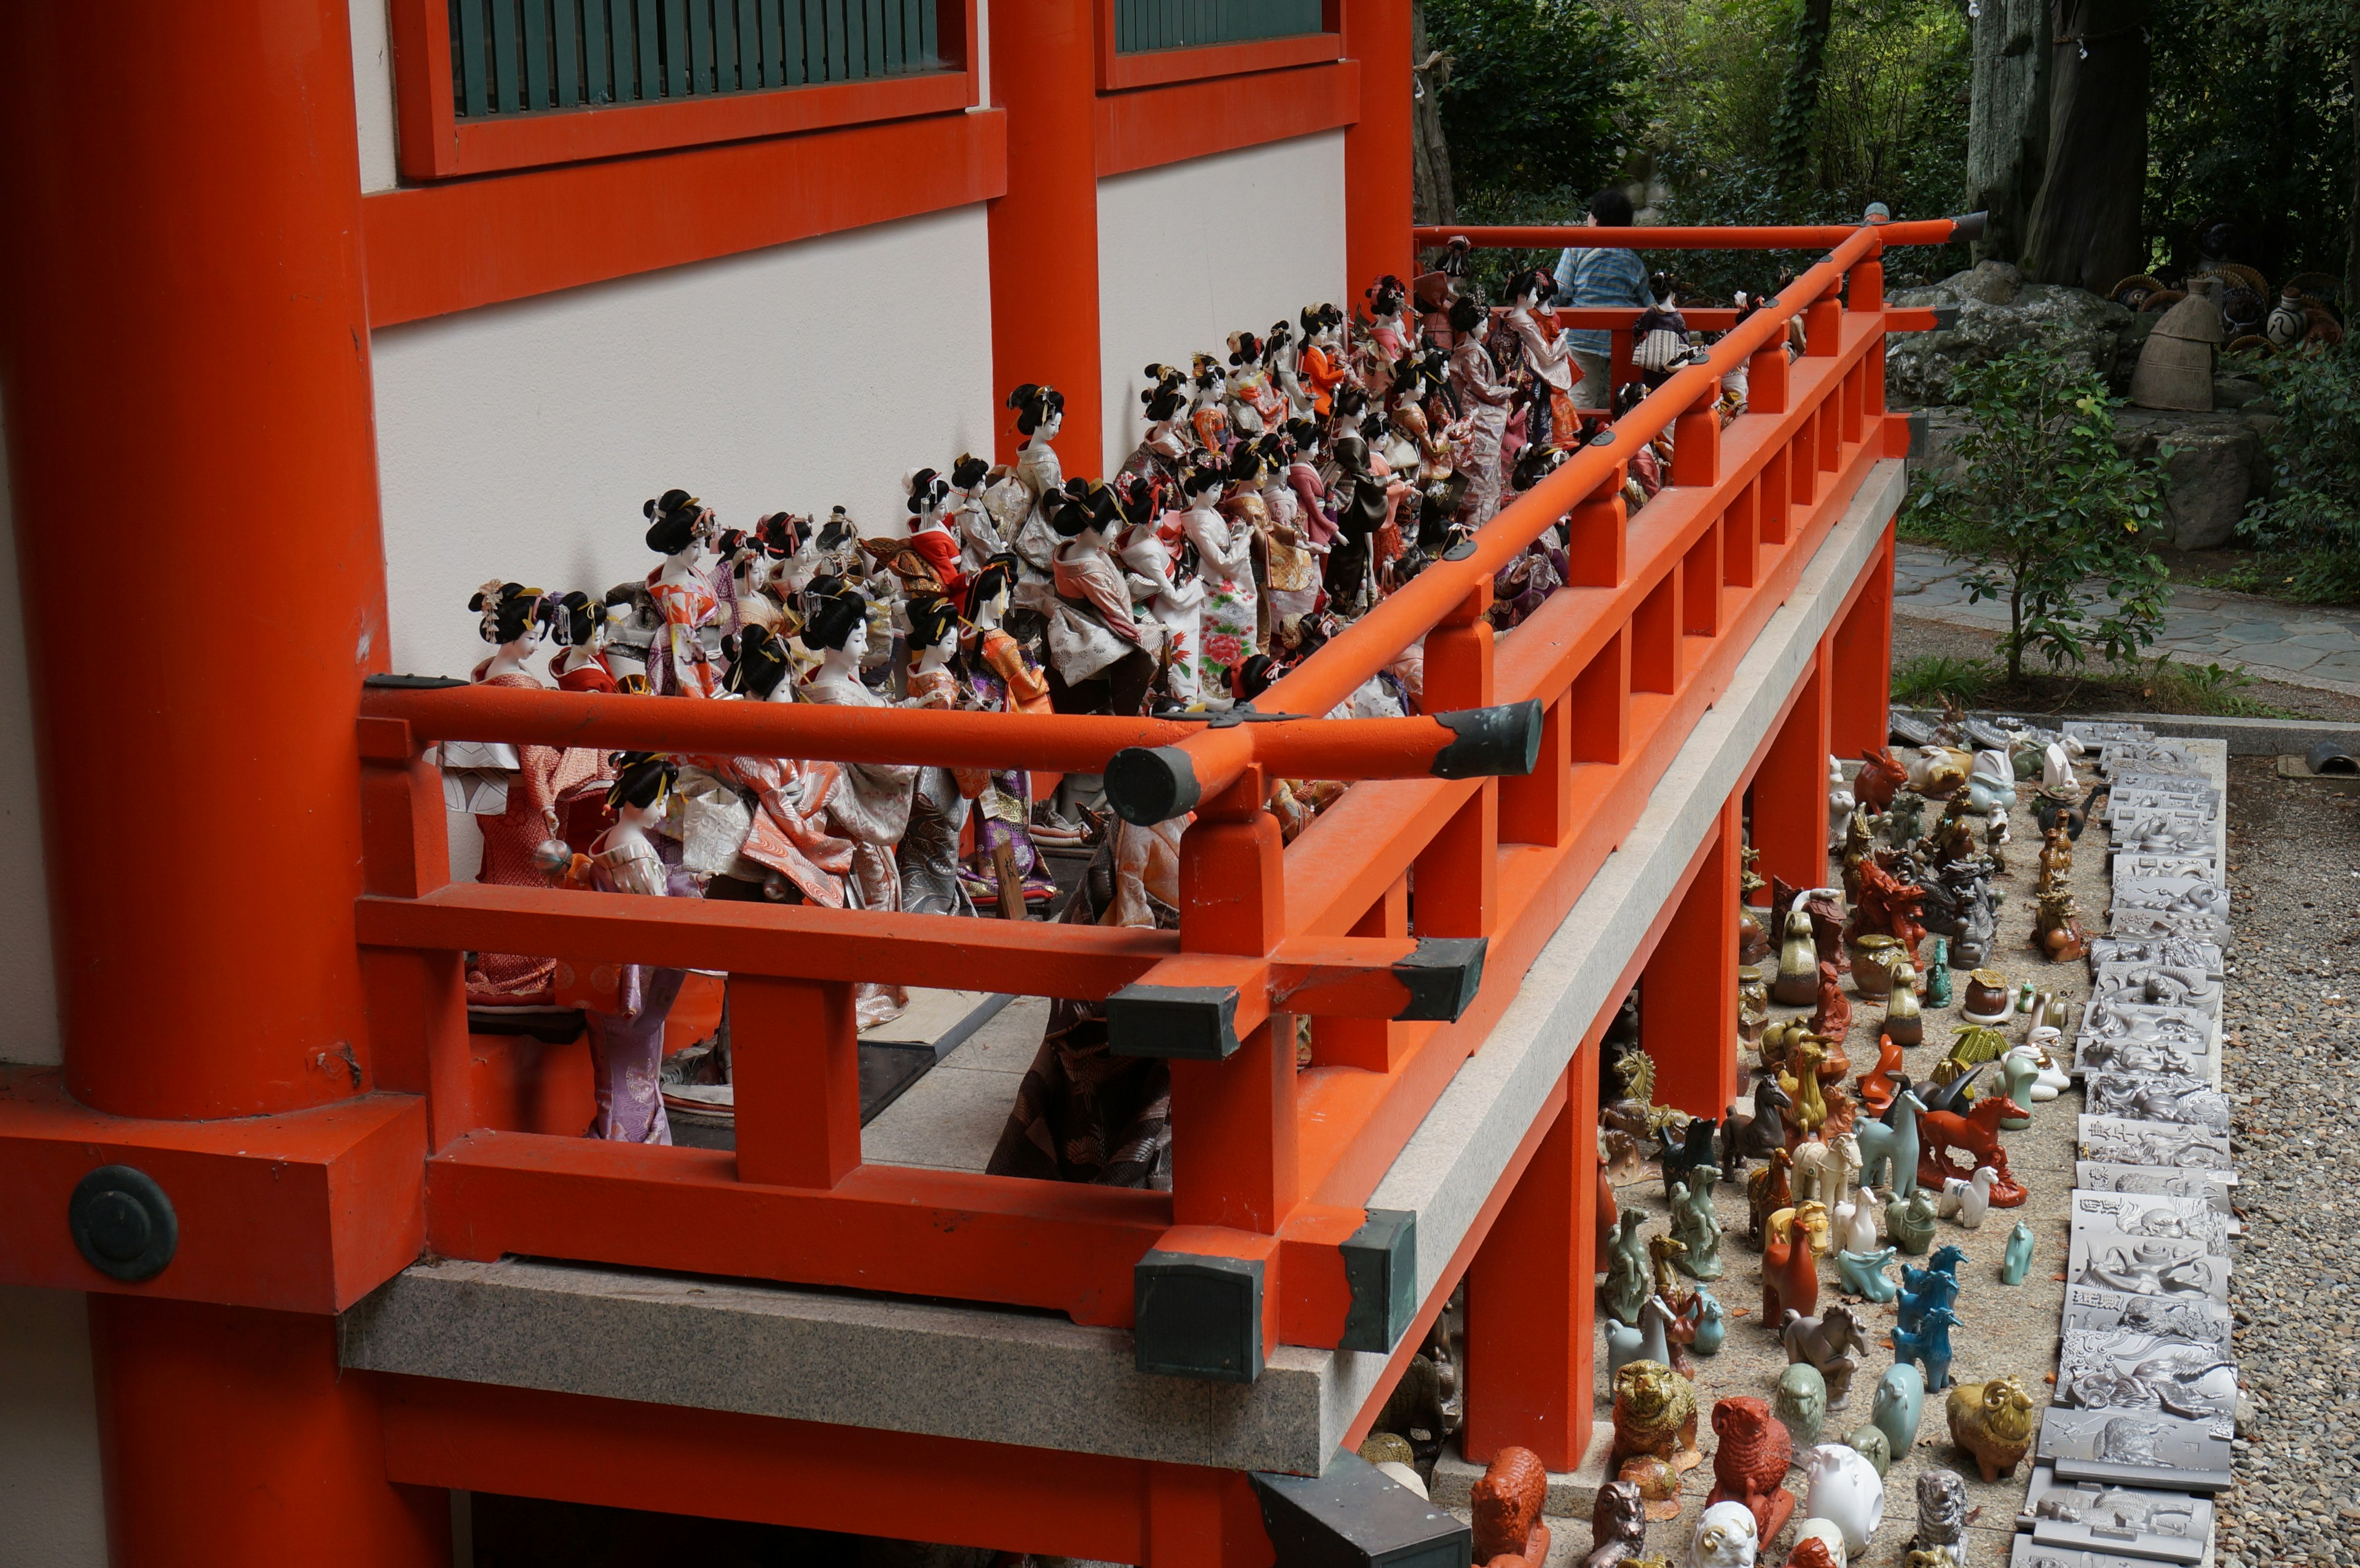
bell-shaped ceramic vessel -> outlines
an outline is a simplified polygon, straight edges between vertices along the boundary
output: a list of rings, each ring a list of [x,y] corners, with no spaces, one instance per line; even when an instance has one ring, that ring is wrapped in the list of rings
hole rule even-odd
[[[1889,968],[1890,987],[1883,1029],[1896,1044],[1910,1047],[1921,1044],[1924,1037],[1922,1009],[1918,994],[1916,970],[1908,963],[1899,962]]]
[[[1805,1508],[1806,1517],[1832,1522],[1841,1533],[1848,1553],[1863,1552],[1883,1520],[1885,1503],[1884,1483],[1870,1460],[1846,1444],[1828,1443],[1812,1447],[1805,1463],[1808,1487]]]

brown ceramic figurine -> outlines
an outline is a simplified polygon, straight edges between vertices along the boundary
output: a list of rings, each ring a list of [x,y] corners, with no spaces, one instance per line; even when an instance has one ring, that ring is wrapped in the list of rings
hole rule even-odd
[[[1618,1471],[1625,1458],[1647,1454],[1666,1461],[1681,1470],[1702,1463],[1695,1443],[1698,1412],[1694,1386],[1666,1365],[1643,1359],[1628,1363],[1613,1375],[1612,1443],[1608,1467]]]
[[[1475,1561],[1491,1568],[1542,1568],[1548,1555],[1550,1532],[1540,1518],[1547,1489],[1547,1475],[1539,1457],[1528,1449],[1512,1445],[1501,1449],[1471,1490],[1470,1506]]]
[[[1918,1185],[1939,1192],[1949,1179],[1973,1180],[1976,1167],[1991,1166],[1996,1179],[1990,1192],[1990,1205],[2002,1208],[2020,1207],[2028,1198],[2028,1190],[2013,1180],[1998,1132],[2002,1119],[2028,1117],[2029,1112],[2002,1094],[1992,1093],[1974,1100],[1967,1111],[1932,1110],[1919,1114]],[[1970,1158],[1964,1169],[1955,1164],[1948,1152],[1953,1149],[1966,1150]]]
[[[1918,948],[1925,934],[1922,917],[1924,888],[1915,883],[1906,883],[1875,859],[1863,865],[1849,934],[1853,938],[1878,932],[1895,937],[1900,941],[1902,955],[1915,962]]]
[[[1789,1552],[1786,1560],[1787,1568],[1845,1568],[1831,1553],[1829,1546],[1823,1539],[1815,1536],[1800,1539]]]
[[[1766,1324],[1777,1325],[1783,1312],[1791,1310],[1809,1318],[1818,1314],[1818,1258],[1830,1250],[1830,1228],[1825,1204],[1807,1200],[1793,1208],[1774,1213],[1768,1224],[1764,1251],[1762,1321]]]
[[[1770,1216],[1792,1204],[1791,1180],[1792,1153],[1783,1148],[1772,1152],[1765,1168],[1751,1173],[1746,1180],[1750,1216],[1747,1241],[1760,1250]]]
[[[1761,1541],[1768,1541],[1785,1526],[1796,1508],[1796,1498],[1782,1486],[1793,1454],[1791,1436],[1763,1399],[1750,1396],[1721,1399],[1712,1409],[1711,1424],[1719,1441],[1713,1461],[1715,1481],[1706,1506],[1726,1502],[1741,1503],[1753,1513]]]
[[[1923,1043],[1923,1016],[1917,987],[1917,975],[1914,965],[1903,961],[1894,965],[1890,971],[1892,985],[1888,994],[1886,1014],[1883,1026],[1883,1035],[1903,1046],[1915,1046]]]
[[[1645,1519],[1640,1488],[1634,1482],[1613,1480],[1603,1483],[1598,1489],[1591,1518],[1591,1539],[1590,1553],[1583,1561],[1582,1568],[1615,1568],[1630,1560],[1644,1545]]]
[[[1817,965],[1817,985],[1816,1005],[1811,1020],[1811,1032],[1840,1040],[1850,1028],[1852,1008],[1850,1001],[1843,994],[1836,966],[1832,962],[1821,961]]]
[[[1984,1382],[1954,1385],[1946,1400],[1946,1414],[1953,1443],[1974,1459],[1987,1485],[2011,1474],[2028,1450],[2032,1439],[2031,1399],[2020,1378],[2012,1375]]]
[[[1783,1006],[1808,1006],[1815,999],[1817,987],[1817,958],[1810,916],[1798,909],[1788,913],[1781,943],[1778,971],[1770,991],[1774,999]]]
[[[1853,779],[1853,793],[1858,803],[1872,812],[1881,813],[1890,807],[1896,795],[1907,782],[1907,770],[1885,747],[1876,747],[1863,753],[1863,767]]]
[[[1819,888],[1804,898],[1798,906],[1811,917],[1813,940],[1818,962],[1833,964],[1841,974],[1851,973],[1851,964],[1843,939],[1843,916],[1841,909],[1827,890]]]
[[[2053,962],[2068,962],[2083,958],[2088,952],[2087,940],[2078,922],[2079,912],[2075,898],[2070,889],[2060,887],[2038,894],[2033,934],[2034,945]]]

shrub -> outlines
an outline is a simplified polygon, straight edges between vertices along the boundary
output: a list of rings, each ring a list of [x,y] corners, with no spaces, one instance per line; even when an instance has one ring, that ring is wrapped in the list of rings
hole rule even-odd
[[[2037,651],[2052,669],[2085,663],[2094,652],[2107,663],[2126,664],[2156,639],[2169,592],[2168,572],[2152,546],[2164,531],[2160,497],[2168,445],[2153,458],[2136,458],[2116,447],[2112,400],[2103,377],[2046,348],[2028,347],[1959,372],[1958,391],[1967,408],[1967,428],[1954,447],[1962,466],[1954,478],[1924,480],[1910,503],[1912,528],[1973,568],[1962,580],[1973,600],[2005,600],[2011,626],[1999,643],[2010,681],[2021,680],[2025,653]]]
[[[2271,495],[2250,504],[2243,530],[2278,567],[2291,582],[2283,585],[2292,597],[2344,602],[2360,596],[2360,349],[2348,345],[2281,356],[2259,367],[2280,415],[2265,440],[2277,477]]]

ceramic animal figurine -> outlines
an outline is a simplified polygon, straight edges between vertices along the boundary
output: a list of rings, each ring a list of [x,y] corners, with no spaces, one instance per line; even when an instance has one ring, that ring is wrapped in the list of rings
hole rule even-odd
[[[1891,1444],[1883,1429],[1872,1422],[1856,1429],[1846,1438],[1848,1445],[1868,1461],[1882,1477],[1888,1472],[1892,1458]]]
[[[1693,1340],[1689,1347],[1699,1356],[1710,1356],[1718,1353],[1726,1340],[1726,1312],[1710,1291],[1700,1290],[1697,1292],[1698,1301]]]
[[[1896,1248],[1885,1247],[1867,1252],[1840,1250],[1836,1256],[1838,1271],[1848,1290],[1870,1301],[1881,1303],[1894,1301],[1899,1287],[1883,1271],[1896,1255]]]
[[[2062,1048],[2062,1025],[2054,1022],[2036,1026],[2030,1030],[2026,1044],[2016,1048],[2034,1055],[2040,1068],[2025,1104],[2043,1104],[2053,1100],[2071,1083],[2059,1060]]]
[[[2033,1105],[2032,1092],[2039,1078],[2041,1068],[2039,1053],[2028,1045],[2019,1045],[2010,1049],[2001,1059],[1998,1069],[2001,1079],[2001,1096],[2020,1105]],[[2032,1126],[2028,1114],[2019,1117],[2002,1116],[1999,1125],[2002,1130],[2022,1130]]]
[[[1699,1167],[1713,1170],[1713,1176],[1704,1183],[1708,1189],[1721,1172],[1711,1166],[1718,1125],[1710,1118],[1690,1118],[1676,1139],[1667,1127],[1657,1134],[1658,1150],[1666,1203],[1672,1203],[1675,1184],[1685,1181],[1691,1186],[1697,1185],[1693,1172]]]
[[[1849,782],[1843,774],[1841,760],[1831,755],[1829,759],[1828,789],[1829,849],[1832,852],[1841,847],[1845,824],[1858,803]]]
[[[1944,1407],[1953,1443],[1975,1460],[1983,1481],[1990,1485],[2013,1473],[2032,1442],[2031,1399],[2021,1380],[2013,1375],[1980,1383],[1959,1385],[1951,1390]]]
[[[1905,1079],[1900,1082],[1891,1103],[1876,1121],[1860,1124],[1854,1131],[1863,1152],[1863,1182],[1887,1188],[1897,1197],[1907,1199],[1916,1192],[1920,1151],[1919,1117],[1926,1105]]]
[[[1996,1172],[1989,1166],[1978,1166],[1971,1181],[1954,1177],[1945,1179],[1937,1209],[1942,1217],[1953,1219],[1963,1228],[1978,1229],[1989,1209]]]
[[[1952,1353],[1948,1332],[1961,1321],[1948,1307],[1931,1307],[1920,1313],[1920,1329],[1916,1332],[1897,1328],[1893,1332],[1896,1362],[1918,1362],[1924,1366],[1928,1388],[1936,1392],[1947,1387]]]
[[[1741,1118],[1733,1104],[1728,1106],[1720,1126],[1719,1167],[1721,1174],[1732,1179],[1745,1174],[1749,1159],[1765,1158],[1786,1146],[1786,1126],[1783,1114],[1793,1103],[1777,1083],[1775,1074],[1765,1073],[1755,1078],[1753,1096],[1754,1115]]]
[[[1808,1485],[1805,1510],[1808,1518],[1836,1524],[1847,1552],[1864,1552],[1884,1518],[1885,1490],[1881,1475],[1868,1460],[1847,1445],[1829,1443],[1813,1446],[1805,1464]]]
[[[1617,1479],[1604,1482],[1598,1488],[1591,1517],[1590,1552],[1582,1561],[1582,1568],[1616,1568],[1644,1549],[1646,1521],[1640,1489],[1634,1483]]]
[[[1671,1225],[1672,1234],[1686,1248],[1677,1258],[1678,1268],[1692,1279],[1708,1281],[1721,1278],[1723,1269],[1717,1257],[1722,1231],[1712,1203],[1711,1190],[1720,1171],[1709,1163],[1690,1168],[1688,1181],[1673,1182]]]
[[[1608,1468],[1619,1471],[1625,1458],[1649,1454],[1684,1469],[1702,1462],[1695,1444],[1698,1410],[1693,1385],[1665,1364],[1643,1360],[1630,1363],[1613,1374],[1612,1441]]]
[[[1966,1568],[1968,1501],[1964,1478],[1953,1470],[1939,1468],[1922,1473],[1917,1482],[1918,1527],[1911,1542],[1912,1549],[1945,1553],[1952,1568]]]
[[[2006,1241],[1999,1276],[2002,1282],[2008,1285],[2021,1285],[2027,1276],[2035,1250],[2035,1236],[2028,1224],[2019,1219],[2012,1227]]]
[[[1854,1200],[1837,1203],[1833,1211],[1832,1244],[1838,1251],[1864,1255],[1876,1251],[1879,1236],[1876,1206],[1864,1192]]]
[[[1509,1444],[1497,1453],[1471,1490],[1470,1508],[1474,1552],[1478,1560],[1489,1564],[1504,1562],[1540,1568],[1548,1556],[1550,1531],[1540,1517],[1547,1489],[1547,1474],[1539,1457],[1529,1449]]]
[[[1998,1132],[2002,1117],[2029,1116],[2023,1106],[2002,1094],[1989,1094],[1976,1100],[1966,1112],[1929,1111],[1920,1116],[1919,1182],[1934,1187],[1951,1176],[1971,1176],[1974,1166],[1989,1166],[1994,1176],[1989,1204],[2007,1209],[2020,1206],[2028,1199],[2028,1191],[2012,1178]],[[1960,1169],[1949,1157],[1950,1149],[1964,1149],[1973,1157],[1969,1169]]]
[[[1607,1338],[1609,1376],[1633,1361],[1649,1360],[1674,1366],[1675,1348],[1669,1336],[1676,1314],[1661,1295],[1650,1294],[1639,1308],[1639,1323],[1633,1327],[1608,1319],[1604,1326]]]
[[[1886,1438],[1891,1454],[1896,1461],[1906,1458],[1914,1447],[1926,1389],[1923,1377],[1917,1366],[1898,1362],[1881,1377],[1873,1399],[1871,1421]]]
[[[1907,1077],[1902,1049],[1889,1033],[1881,1031],[1878,1045],[1878,1057],[1875,1065],[1858,1078],[1859,1102],[1874,1116],[1881,1116],[1889,1106],[1900,1083]]]
[[[1787,1568],[1847,1568],[1849,1559],[1844,1548],[1841,1531],[1830,1520],[1807,1519],[1797,1525],[1796,1539],[1787,1554]]]
[[[1607,1256],[1607,1277],[1601,1301],[1608,1314],[1617,1322],[1636,1327],[1649,1290],[1646,1246],[1639,1234],[1646,1217],[1642,1211],[1628,1208],[1621,1213],[1621,1227]]]
[[[1821,962],[1817,966],[1815,1007],[1810,1024],[1812,1032],[1839,1040],[1850,1029],[1852,1007],[1849,999],[1843,995],[1836,967],[1832,963]]]
[[[1827,1395],[1824,1378],[1809,1363],[1791,1363],[1781,1375],[1775,1392],[1773,1410],[1796,1443],[1806,1445],[1816,1443],[1825,1421]]]
[[[1889,1241],[1903,1253],[1915,1256],[1925,1254],[1930,1247],[1937,1222],[1937,1214],[1931,1192],[1922,1188],[1913,1192],[1907,1199],[1896,1198],[1887,1205],[1885,1215],[1886,1235]]]
[[[1824,1206],[1814,1202],[1805,1202],[1770,1216],[1763,1266],[1763,1321],[1766,1324],[1778,1323],[1782,1312],[1791,1310],[1809,1317],[1818,1312],[1818,1258],[1829,1249],[1829,1227]]]
[[[1790,1139],[1807,1138],[1816,1133],[1828,1117],[1828,1108],[1819,1068],[1824,1057],[1823,1043],[1808,1035],[1789,1046],[1787,1056],[1788,1072],[1779,1074],[1779,1084],[1792,1097]]]
[[[1795,1150],[1794,1187],[1797,1201],[1815,1200],[1832,1210],[1846,1202],[1863,1165],[1857,1136],[1850,1130],[1836,1131],[1839,1090],[1829,1092],[1830,1119],[1821,1125],[1823,1137],[1804,1142]],[[1850,1106],[1844,1105],[1842,1126],[1852,1126]]]
[[[1919,1314],[1930,1307],[1954,1305],[1960,1286],[1956,1274],[1958,1265],[1965,1260],[1965,1253],[1955,1246],[1947,1244],[1933,1254],[1926,1269],[1903,1267],[1904,1282],[1896,1316],[1899,1326],[1916,1331],[1920,1325]]]
[[[1721,1503],[1709,1506],[1701,1515],[1692,1535],[1684,1568],[1754,1568],[1761,1539],[1753,1513],[1741,1503]]]
[[[1882,1032],[1902,1046],[1917,1046],[1923,1042],[1923,1022],[1922,1010],[1917,990],[1917,977],[1914,966],[1905,962],[1894,965],[1891,971],[1893,980]]]
[[[1847,1402],[1851,1380],[1859,1364],[1859,1353],[1867,1347],[1866,1325],[1855,1309],[1841,1302],[1830,1307],[1819,1318],[1806,1318],[1791,1311],[1781,1316],[1780,1338],[1790,1364],[1804,1361],[1820,1371],[1825,1384],[1829,1410],[1840,1409]]]
[[[1878,747],[1863,753],[1863,765],[1852,780],[1853,793],[1860,805],[1873,813],[1882,813],[1890,807],[1896,795],[1908,782],[1907,771],[1887,748]]]
[[[1952,987],[1950,961],[1950,939],[1944,935],[1932,938],[1933,945],[1923,1007],[1938,1008],[1948,1007],[1952,999]]]
[[[1787,913],[1780,950],[1779,968],[1771,988],[1772,999],[1784,1006],[1807,1006],[1816,1002],[1819,985],[1818,961],[1811,920],[1808,912],[1797,909]]]
[[[1748,1175],[1747,1185],[1749,1213],[1748,1243],[1759,1249],[1763,1247],[1769,1217],[1792,1204],[1791,1175],[1792,1155],[1783,1148],[1773,1151],[1765,1167]]]
[[[1768,1405],[1758,1398],[1734,1397],[1719,1400],[1712,1409],[1711,1424],[1718,1440],[1713,1464],[1715,1483],[1709,1495],[1708,1505],[1735,1502],[1751,1511],[1761,1541],[1770,1541],[1783,1529],[1796,1508],[1796,1499],[1783,1486],[1792,1454],[1792,1442],[1786,1428],[1773,1415]]]

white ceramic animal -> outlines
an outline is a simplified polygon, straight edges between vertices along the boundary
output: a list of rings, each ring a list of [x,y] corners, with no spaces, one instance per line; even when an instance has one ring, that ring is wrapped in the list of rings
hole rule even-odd
[[[2029,1053],[2042,1063],[2029,1092],[2031,1104],[2044,1104],[2055,1099],[2072,1082],[2059,1062],[2062,1049],[2061,1031],[2053,1026],[2042,1025],[2031,1029],[2027,1043],[2011,1048],[2010,1054]]]
[[[2043,756],[2043,788],[2053,792],[2075,792],[2081,788],[2073,771],[2070,757],[2064,743],[2052,743],[2045,748]]]
[[[1794,1152],[1791,1182],[1795,1201],[1817,1200],[1832,1211],[1848,1200],[1863,1167],[1859,1142],[1852,1133],[1845,1133],[1830,1141],[1815,1138],[1803,1142]]]
[[[1808,1487],[1804,1510],[1808,1519],[1825,1520],[1837,1527],[1848,1552],[1864,1552],[1882,1521],[1885,1505],[1885,1485],[1868,1458],[1848,1445],[1830,1443],[1811,1448],[1805,1464]]]
[[[1829,827],[1829,848],[1832,851],[1841,847],[1848,821],[1856,805],[1856,799],[1844,775],[1841,760],[1831,754],[1829,758],[1828,787]]]
[[[1700,1517],[1691,1536],[1685,1568],[1754,1568],[1759,1546],[1757,1527],[1752,1512],[1743,1502],[1726,1502],[1710,1505]]]
[[[1789,1548],[1790,1561],[1795,1548],[1806,1540],[1817,1540],[1824,1546],[1833,1568],[1848,1568],[1848,1554],[1841,1530],[1830,1520],[1820,1519],[1805,1519],[1797,1527],[1794,1546]]]
[[[1877,1251],[1880,1206],[1863,1198],[1838,1204],[1834,1211],[1833,1244],[1836,1250],[1865,1255]]]
[[[1983,1165],[1976,1168],[1971,1179],[1947,1178],[1938,1202],[1938,1213],[1944,1217],[1951,1218],[1966,1229],[1979,1228],[1989,1210],[1991,1192],[1996,1181],[1996,1172],[1993,1167]]]

